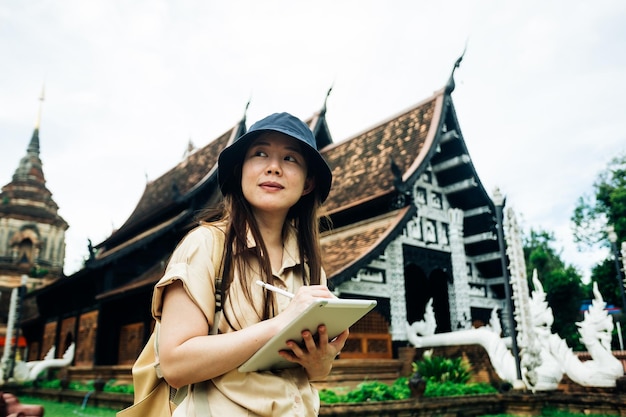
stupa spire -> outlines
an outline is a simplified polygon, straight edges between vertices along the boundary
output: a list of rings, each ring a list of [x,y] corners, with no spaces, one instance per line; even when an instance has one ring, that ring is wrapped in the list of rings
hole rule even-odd
[[[42,88],[41,94],[39,100],[40,102],[34,129],[32,137],[27,150],[28,154],[34,156],[39,156],[40,149],[39,140],[39,130],[40,128],[43,103],[45,99],[45,84]]]
[[[42,163],[40,157],[40,149],[39,130],[41,121],[42,107],[44,99],[44,89],[42,86],[42,91],[39,100],[40,102],[34,129],[31,139],[27,148],[26,154],[20,161],[19,165],[14,174],[13,179],[15,181],[35,181],[45,185],[45,179],[43,174]]]

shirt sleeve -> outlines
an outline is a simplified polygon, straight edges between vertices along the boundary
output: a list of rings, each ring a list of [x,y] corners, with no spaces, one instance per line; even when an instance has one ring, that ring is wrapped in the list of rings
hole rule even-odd
[[[215,291],[216,269],[222,259],[213,259],[216,253],[222,254],[223,248],[219,251],[215,251],[214,244],[224,244],[215,238],[215,233],[222,233],[214,226],[202,225],[189,232],[178,245],[172,254],[163,276],[155,286],[152,301],[152,315],[159,322],[161,318],[164,292],[166,287],[175,281],[180,280],[185,290],[191,299],[201,310],[207,319],[208,324],[212,327],[215,310]]]

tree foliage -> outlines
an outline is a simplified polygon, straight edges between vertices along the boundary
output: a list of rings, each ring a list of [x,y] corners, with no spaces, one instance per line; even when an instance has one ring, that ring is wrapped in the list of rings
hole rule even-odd
[[[621,306],[622,303],[621,298],[621,294],[618,283],[617,273],[614,260],[609,258],[608,258],[594,266],[591,272],[591,281],[597,283],[599,292],[601,293],[604,300],[607,304]]]
[[[593,186],[594,192],[594,197],[581,197],[571,219],[574,224],[574,238],[577,243],[588,247],[598,243],[609,246],[607,227],[612,225],[617,236],[617,244],[626,240],[626,153],[612,159],[605,170],[600,172]],[[592,271],[592,280],[598,283],[599,290],[606,302],[617,305],[622,306],[621,293],[613,250],[611,251],[608,258],[594,267]]]
[[[626,240],[626,153],[612,159],[604,171],[600,172],[593,186],[594,192],[594,197],[580,197],[571,219],[573,223],[574,238],[577,243],[584,247],[592,247],[600,244],[611,248],[608,258],[594,266],[591,272],[591,282],[587,290],[590,294],[593,281],[597,283],[598,289],[606,303],[622,307],[622,315],[616,319],[622,324],[622,329],[626,329],[623,320],[625,307],[622,296],[624,289],[620,274],[616,265],[615,251],[619,249],[609,242],[607,229],[609,225],[613,226],[617,239],[617,245]],[[624,258],[618,263],[623,268]]]
[[[618,237],[618,242],[626,240],[626,154],[613,158],[605,170],[599,173],[593,187],[594,193],[593,197],[586,196],[580,197],[571,219],[574,225],[573,229],[575,241],[584,246],[592,246],[600,242],[607,244],[607,226],[612,225]]]

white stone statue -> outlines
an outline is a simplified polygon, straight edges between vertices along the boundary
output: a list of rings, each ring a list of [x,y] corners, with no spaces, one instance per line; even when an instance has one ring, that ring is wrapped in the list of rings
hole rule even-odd
[[[552,355],[560,360],[564,371],[571,380],[583,386],[594,387],[615,387],[617,379],[624,375],[624,368],[621,362],[613,356],[610,345],[614,326],[613,321],[605,309],[606,305],[597,287],[597,283],[593,282],[593,288],[594,298],[590,307],[584,314],[583,321],[577,323],[581,337],[581,341],[585,346],[592,359],[582,362],[572,351],[563,340],[556,335],[551,336],[549,345]]]
[[[427,303],[425,308],[424,319],[420,321],[415,322],[410,325],[411,333],[412,334],[424,336],[430,336],[435,334],[436,326],[436,321],[433,306],[433,299],[431,298]]]
[[[5,383],[8,379],[8,375],[11,359],[13,352],[12,336],[14,333],[15,319],[17,306],[18,288],[14,288],[11,293],[9,308],[9,312],[6,333],[7,337],[6,338],[5,346],[2,357],[0,360],[0,384]]]
[[[516,388],[525,387],[516,382],[516,369],[515,360],[507,347],[506,340],[500,337],[501,329],[496,309],[492,310],[492,323],[484,327],[459,331],[435,334],[436,322],[431,299],[427,304],[424,320],[412,323],[406,323],[407,338],[412,345],[419,348],[428,347],[465,345],[476,344],[482,346],[488,354],[495,371],[501,379],[510,383]]]
[[[533,376],[532,387],[533,391],[545,391],[556,390],[563,376],[563,369],[560,359],[551,352],[550,343],[555,337],[559,339],[558,335],[552,333],[551,327],[554,321],[554,317],[550,308],[546,300],[546,296],[542,285],[537,276],[537,272],[535,268],[532,278],[535,289],[532,293],[529,301],[530,317],[534,334],[534,339],[539,347],[539,353],[541,360],[538,364],[530,369]]]
[[[406,325],[407,340],[414,346],[420,348],[477,344],[485,349],[496,372],[501,379],[510,383],[516,388],[530,388],[533,392],[556,390],[565,372],[573,381],[583,386],[596,387],[615,387],[617,379],[624,375],[624,368],[620,361],[612,355],[610,343],[614,323],[605,309],[606,304],[597,288],[597,283],[593,284],[594,299],[582,322],[577,323],[581,338],[593,360],[581,361],[559,336],[551,331],[554,318],[552,311],[546,301],[546,295],[535,271],[533,273],[534,290],[528,302],[529,320],[532,325],[533,339],[537,341],[538,354],[524,356],[522,381],[517,380],[515,360],[508,347],[507,339],[500,337],[501,329],[496,309],[492,309],[491,320],[487,326],[475,329],[435,334],[436,322],[431,299],[427,304],[423,320]]]
[[[43,360],[24,362],[17,363],[14,375],[15,379],[19,382],[34,381],[39,374],[51,368],[61,368],[71,365],[75,354],[75,345],[73,342],[64,353],[62,358],[55,358],[55,347],[51,348],[46,355]]]

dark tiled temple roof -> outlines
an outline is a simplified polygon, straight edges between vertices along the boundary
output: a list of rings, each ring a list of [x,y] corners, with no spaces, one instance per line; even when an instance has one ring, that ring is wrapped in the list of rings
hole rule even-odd
[[[325,272],[334,285],[338,285],[350,276],[356,273],[359,269],[377,256],[381,255],[389,240],[393,239],[410,218],[415,214],[415,206],[408,206],[403,208],[372,219],[324,233],[321,238],[323,261]]]
[[[414,213],[414,207],[405,207],[374,219],[344,228],[334,230],[323,235],[321,240],[325,271],[330,280],[340,274],[345,275],[346,271],[352,274],[374,257],[380,255],[387,244],[387,240],[393,237],[398,229],[403,227],[406,222]],[[118,295],[123,295],[131,291],[154,285],[162,276],[166,259],[163,259],[155,264],[148,270],[140,276],[124,285],[98,295],[96,299],[106,299]],[[144,233],[152,235],[156,232],[151,230]],[[140,239],[145,238],[144,234],[135,238]],[[333,284],[338,285],[338,280],[334,279]]]
[[[167,230],[167,228],[175,224],[181,220],[183,220],[188,213],[188,210],[184,210],[178,214],[178,215],[140,233],[127,240],[120,244],[109,249],[105,247],[104,250],[100,251],[96,254],[96,259],[100,260],[114,255],[118,255],[126,249],[132,247],[135,243],[140,242],[146,243],[156,238]]]
[[[437,145],[435,141],[441,129],[446,99],[445,89],[440,89],[429,98],[365,131],[337,144],[331,144],[324,115],[321,111],[305,122],[322,136],[320,145],[327,144],[321,151],[333,172],[333,184],[329,197],[324,205],[325,212],[332,216],[355,209],[361,211],[363,204],[383,197],[387,199],[397,193],[398,180],[412,182],[417,178],[416,173],[424,168]],[[184,199],[214,174],[219,152],[242,131],[241,123],[203,148],[192,153],[183,161],[147,186],[136,208],[124,225],[107,240],[113,245],[101,244],[98,259],[117,253],[139,242],[144,242],[165,227],[173,226],[172,220],[182,212],[191,209]],[[329,277],[340,275],[339,281],[349,273],[356,273],[364,258],[370,259],[380,236],[387,236],[401,220],[388,213],[392,208],[383,206],[368,215],[376,220],[368,220],[364,213],[350,220],[360,222],[349,226],[350,221],[343,221],[338,225],[340,233],[327,235],[323,238],[325,266]],[[219,196],[219,188],[215,184],[203,192]],[[118,239],[114,240],[115,235],[125,231]],[[327,244],[338,239],[337,243]]]
[[[157,262],[149,269],[135,279],[126,284],[109,291],[96,295],[96,300],[101,300],[119,295],[123,295],[129,292],[147,287],[151,287],[159,281],[163,275],[167,261],[167,259],[162,259]]]
[[[395,163],[404,179],[408,178],[424,159],[437,129],[439,116],[441,112],[442,92],[438,92],[432,97],[360,134],[337,144],[324,147],[322,153],[333,171],[333,187],[324,208],[330,214],[356,207],[361,203],[396,192],[391,162]],[[214,172],[219,152],[242,131],[238,125],[204,147],[191,154],[183,161],[160,177],[148,184],[136,208],[122,227],[100,245],[96,259],[101,260],[111,256],[118,257],[121,252],[139,242],[143,244],[172,224],[172,220],[182,211],[191,209],[184,204],[167,216],[159,215],[200,185]],[[325,258],[328,276],[344,271],[365,254],[371,253],[372,240],[388,232],[385,228],[364,232],[357,226],[349,239],[341,241],[341,245],[326,249]],[[331,141],[323,112],[306,121],[312,130],[318,131],[320,147]],[[373,223],[366,221],[371,227],[394,227],[378,220]],[[219,194],[219,189],[215,186],[206,192]]]
[[[337,144],[326,147],[322,151],[333,172],[333,184],[329,197],[323,206],[331,214],[394,191],[394,176],[391,169],[391,161],[394,161],[406,178],[416,167],[416,162],[424,158],[422,152],[428,150],[425,146],[427,139],[432,138],[436,132],[437,115],[441,105],[441,95],[439,94],[405,112],[386,121],[352,138]]]
[[[329,197],[324,206],[329,214],[358,205],[363,202],[394,192],[394,176],[391,170],[391,160],[407,176],[421,153],[432,130],[439,94],[357,136],[340,143],[324,147],[321,151],[333,171],[333,184]],[[148,183],[135,209],[124,224],[106,240],[98,245],[99,249],[109,250],[140,233],[144,230],[155,226],[154,222],[164,222],[177,211],[163,217],[163,213],[174,207],[196,188],[203,184],[214,171],[220,151],[242,131],[240,123],[204,147],[192,153],[176,166],[155,180]],[[322,111],[307,122],[313,131],[318,131],[320,146],[328,145],[331,140]],[[208,192],[220,194],[216,187]],[[184,202],[179,209],[185,209]]]
[[[96,300],[100,300],[105,299],[119,295],[125,295],[132,291],[154,286],[163,275],[166,265],[167,259],[162,259],[138,277],[124,285],[103,293],[96,295]]]

